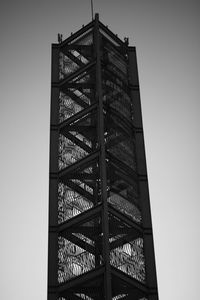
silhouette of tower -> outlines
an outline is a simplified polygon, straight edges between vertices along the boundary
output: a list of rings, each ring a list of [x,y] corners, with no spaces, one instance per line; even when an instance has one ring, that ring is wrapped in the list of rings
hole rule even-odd
[[[52,45],[51,123],[50,144],[50,178],[49,201],[49,243],[48,276],[48,300],[140,300],[144,299],[153,300],[158,300],[151,220],[142,123],[137,66],[135,48],[128,45],[128,38],[123,42],[104,25],[100,21],[97,13],[94,20],[63,41],[59,34],[59,43]]]

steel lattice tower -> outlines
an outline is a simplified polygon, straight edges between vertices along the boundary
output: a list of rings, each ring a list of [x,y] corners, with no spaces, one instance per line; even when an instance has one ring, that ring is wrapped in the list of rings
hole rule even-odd
[[[49,203],[49,249],[48,272],[48,300],[115,300],[119,299],[128,300],[158,300],[151,219],[141,112],[137,66],[135,48],[128,46],[128,40],[122,41],[99,21],[97,13],[94,20],[64,41],[52,45],[51,123],[50,144],[50,180]]]

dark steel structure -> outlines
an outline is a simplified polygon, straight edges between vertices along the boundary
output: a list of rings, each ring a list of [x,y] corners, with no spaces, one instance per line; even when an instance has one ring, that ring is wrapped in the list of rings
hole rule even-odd
[[[49,249],[48,272],[48,300],[140,300],[144,299],[153,300],[158,300],[148,187],[144,146],[136,56],[135,47],[128,47],[128,40],[122,41],[99,21],[97,13],[94,20],[64,41],[52,45],[51,123],[50,146],[50,181],[49,204]]]

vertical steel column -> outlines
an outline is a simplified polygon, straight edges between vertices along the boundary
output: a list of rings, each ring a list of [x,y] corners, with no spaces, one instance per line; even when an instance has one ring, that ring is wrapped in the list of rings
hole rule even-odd
[[[58,150],[58,146],[59,134],[57,124],[58,126],[59,94],[59,90],[57,87],[53,87],[53,83],[58,82],[58,78],[59,54],[59,49],[56,47],[52,47],[52,76],[51,99],[51,111],[50,144],[50,166],[49,189],[49,226],[48,259],[48,300],[58,300],[57,288],[58,280],[57,282],[58,254],[58,234],[57,227],[58,223],[57,219],[58,215],[58,203],[57,205],[58,197]]]
[[[101,193],[103,205],[102,223],[103,237],[103,257],[105,265],[105,274],[104,279],[105,293],[105,300],[112,300],[111,282],[110,261],[109,236],[109,223],[108,214],[107,191],[107,186],[106,163],[105,147],[104,132],[104,125],[103,104],[102,89],[101,66],[100,40],[99,27],[99,15],[95,14],[94,40],[94,44],[96,56],[96,95],[98,103],[98,135],[100,147],[100,171],[101,189]]]
[[[144,142],[143,131],[142,118],[140,98],[139,87],[138,72],[137,65],[136,52],[135,47],[129,47],[129,76],[131,92],[131,96],[133,103],[133,111],[135,134],[136,145],[137,167],[137,171],[139,179],[139,195],[141,206],[142,217],[144,245],[145,266],[146,270],[146,282],[149,289],[149,299],[154,300],[158,299],[155,261],[153,241],[151,217],[150,206],[148,185],[146,163]]]

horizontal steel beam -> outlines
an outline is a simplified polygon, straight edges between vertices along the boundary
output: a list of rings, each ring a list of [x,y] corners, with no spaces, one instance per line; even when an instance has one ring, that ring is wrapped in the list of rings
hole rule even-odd
[[[133,221],[125,215],[114,208],[112,206],[109,202],[108,204],[109,212],[110,213],[118,218],[126,224],[137,231],[137,232],[142,233],[143,231],[142,229],[142,225],[139,225]]]
[[[115,241],[113,241],[110,245],[110,250],[112,250],[124,245],[125,244],[138,238],[141,237],[141,233],[140,233],[137,231],[132,230],[132,233],[130,233],[120,238]]]
[[[94,246],[91,245],[86,242],[80,238],[77,238],[79,237],[72,235],[74,234],[66,234],[64,231],[61,236],[65,238],[75,245],[94,255],[96,254]]]
[[[69,42],[70,44],[74,41],[73,40],[77,39],[77,38],[85,33],[91,28],[93,28],[94,24],[94,21],[91,21],[90,23],[83,27],[75,33],[73,34],[69,37],[63,41],[61,42],[63,43],[58,44],[61,49],[66,46],[68,46]]]
[[[56,83],[52,83],[52,86],[59,86],[59,87],[64,85],[72,83],[70,81],[77,77],[78,76],[84,73],[85,73],[96,64],[96,61],[93,61],[89,63],[83,67],[79,69],[65,78]],[[88,76],[88,73],[87,74]]]
[[[95,110],[97,109],[97,103],[95,103],[90,106],[86,106],[88,107],[84,109],[77,113],[71,117],[67,119],[61,123],[60,122],[59,129],[61,130],[66,127],[75,122],[76,121],[77,121],[85,116],[86,116],[91,113]]]
[[[64,177],[66,179],[64,180],[71,179],[78,179],[84,182],[86,182],[90,180],[90,181],[94,181],[98,179],[98,174],[96,173],[79,173],[81,172],[77,173],[76,172],[74,173],[66,173]]]
[[[99,150],[97,150],[84,158],[69,166],[60,171],[59,172],[59,177],[61,178],[65,176],[65,174],[72,172],[75,172],[77,170],[83,169],[89,166],[93,163],[93,160],[97,159],[99,156]]]
[[[72,141],[75,145],[79,146],[81,149],[85,150],[88,154],[92,152],[92,149],[86,144],[68,131],[69,130],[63,130],[62,129],[61,134],[64,136],[68,139]]]
[[[95,235],[97,239],[100,233],[101,235],[101,231],[99,226],[90,227],[86,226],[80,226],[80,223],[79,225],[73,226],[70,227],[64,230],[64,231],[66,234],[70,233],[68,234],[75,233],[82,233],[84,235],[88,235],[90,239],[94,238],[95,240]]]
[[[111,37],[111,39],[113,39],[118,45],[124,47],[122,48],[128,50],[128,48],[124,42],[120,39],[119,39],[117,35],[116,35],[111,31],[102,23],[99,20],[99,25],[100,29],[102,29],[107,35]]]
[[[135,180],[139,180],[138,179],[136,172],[131,168],[127,165],[122,162],[122,161],[118,159],[113,155],[110,152],[106,151],[106,155],[109,160],[110,163],[114,165],[114,167],[122,171],[120,173],[123,175],[127,174],[127,175],[132,177],[134,181]]]
[[[68,96],[81,107],[84,109],[88,108],[89,106],[89,104],[86,104],[88,103],[84,102],[83,98],[82,100],[81,97],[79,97],[68,88],[66,87],[62,87],[64,88],[60,88],[60,89],[64,94]],[[63,121],[63,122],[67,121],[74,116],[73,114],[73,116]],[[62,124],[64,123],[59,123]]]
[[[142,292],[142,293],[147,294],[148,290],[148,289],[145,285],[141,283],[137,280],[127,275],[123,272],[113,267],[111,267],[111,272],[112,276],[117,277],[115,278],[119,279],[125,283],[126,283],[130,286],[132,286],[136,289],[137,289]]]
[[[91,283],[95,278],[103,275],[105,270],[106,269],[103,266],[96,268],[93,270],[86,273],[82,275],[72,279],[63,284],[58,287],[58,292],[63,295],[65,295],[65,291],[67,296],[67,290],[70,289],[74,288],[78,286],[80,286],[86,283],[86,282],[90,282]]]
[[[80,195],[92,202],[94,202],[95,199],[93,198],[95,197],[83,188],[81,187],[77,184],[69,180],[65,180],[65,179],[64,177],[62,181],[65,183],[63,184],[65,184],[70,188],[76,192]]]
[[[70,229],[70,227],[80,226],[80,224],[83,224],[89,220],[94,219],[99,215],[100,216],[102,209],[102,204],[98,204],[98,205],[78,215],[71,219],[66,221],[58,226],[58,232],[60,233],[65,231],[66,230]]]
[[[79,59],[70,52],[68,51],[64,51],[62,52],[66,55],[73,61],[81,68],[85,67],[86,64],[85,64]]]
[[[88,82],[70,82],[66,83],[65,85],[63,85],[66,89],[66,87],[69,88],[80,90],[82,92],[83,89],[94,89],[95,87],[94,83]],[[62,86],[55,86],[58,87],[62,88]]]

